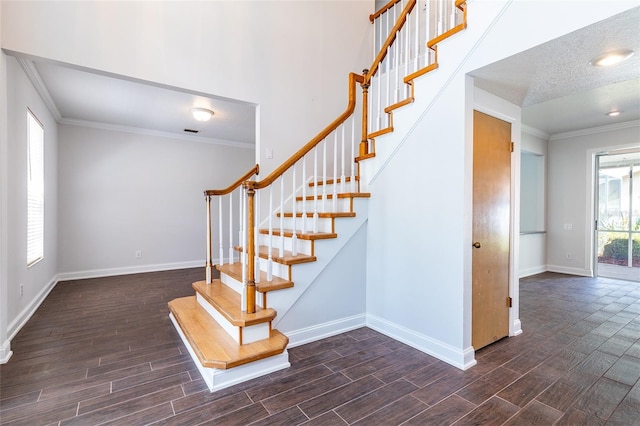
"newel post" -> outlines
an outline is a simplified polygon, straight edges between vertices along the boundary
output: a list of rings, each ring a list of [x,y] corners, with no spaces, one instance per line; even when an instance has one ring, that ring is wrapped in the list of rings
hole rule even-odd
[[[248,181],[243,184],[246,190],[247,196],[247,218],[248,222],[247,227],[248,236],[246,244],[247,258],[246,307],[246,313],[255,313],[256,309],[255,265],[255,208],[255,190],[254,186],[255,182],[251,181]]]
[[[212,279],[212,270],[213,266],[212,261],[212,235],[211,212],[211,197],[205,191],[206,211],[207,216],[206,227],[206,262],[205,269],[206,283],[211,285]]]
[[[363,69],[364,80],[361,86],[363,91],[362,112],[362,137],[361,142],[359,146],[359,156],[363,156],[368,154],[368,112],[368,89],[370,86],[370,80],[368,75],[369,71],[368,69]]]

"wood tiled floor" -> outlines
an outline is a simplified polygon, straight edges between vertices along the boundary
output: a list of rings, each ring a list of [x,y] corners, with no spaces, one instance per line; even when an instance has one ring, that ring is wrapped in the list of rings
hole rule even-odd
[[[546,273],[520,280],[521,316],[524,334],[502,340],[476,353],[478,364],[465,372],[365,327],[290,350],[291,368],[212,394],[208,392],[168,318],[167,300],[194,293],[189,284],[202,278],[203,270],[184,270],[59,283],[12,343],[14,354],[8,364],[0,366],[0,423],[31,425],[155,424],[276,425],[312,424],[317,425],[475,424],[544,425],[640,425],[640,283]]]

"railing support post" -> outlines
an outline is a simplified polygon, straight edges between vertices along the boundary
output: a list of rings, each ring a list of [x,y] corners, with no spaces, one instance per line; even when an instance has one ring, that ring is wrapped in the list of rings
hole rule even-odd
[[[207,217],[206,254],[206,264],[205,269],[206,283],[211,285],[212,279],[212,270],[213,266],[212,261],[212,235],[211,212],[211,196],[207,195],[205,196]]]
[[[247,197],[247,218],[248,222],[247,227],[248,236],[246,245],[247,255],[247,272],[246,295],[246,313],[255,313],[256,309],[255,267],[255,215],[255,209],[254,204],[255,190],[254,186],[255,182],[251,181],[246,181],[244,185],[246,189]]]
[[[369,153],[368,134],[368,90],[370,86],[370,82],[368,74],[369,70],[364,68],[363,72],[364,80],[361,86],[363,91],[362,112],[362,137],[361,142],[359,148],[359,156],[363,156]]]

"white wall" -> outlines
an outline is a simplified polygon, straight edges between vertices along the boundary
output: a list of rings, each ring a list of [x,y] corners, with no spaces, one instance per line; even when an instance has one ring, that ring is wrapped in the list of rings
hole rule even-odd
[[[640,122],[636,121],[617,125],[555,135],[550,138],[549,146],[547,252],[548,269],[552,271],[587,276],[593,276],[594,245],[593,240],[594,210],[593,206],[594,190],[594,159],[596,153],[621,148],[637,147],[640,139]],[[565,229],[565,225],[571,225],[571,230]],[[572,259],[566,258],[570,252]]]
[[[7,267],[7,252],[8,246],[7,235],[8,229],[7,216],[8,190],[7,186],[8,176],[8,160],[7,156],[8,144],[7,117],[7,58],[4,52],[0,50],[0,364],[5,362],[12,356],[10,341],[7,335],[8,313],[7,284],[8,280]],[[2,9],[0,6],[0,28],[2,20]],[[0,45],[2,40],[2,33],[0,29]]]
[[[141,134],[69,125],[59,125],[59,212],[60,254],[59,269],[61,279],[118,274],[153,270],[203,266],[205,259],[205,207],[203,189],[225,188],[254,163],[254,151],[250,149]],[[140,249],[143,258],[136,259],[135,254]]]
[[[440,69],[419,79],[415,84],[416,101],[410,107],[394,113],[394,134],[378,138],[375,145],[392,147],[365,178],[372,193],[368,226],[367,313],[376,317],[376,324],[380,330],[463,368],[474,365],[471,341],[472,150],[472,129],[473,91],[466,90],[466,73],[633,7],[639,2],[580,2],[580,13],[576,13],[576,1],[554,1],[553,12],[545,1],[510,2],[506,1],[470,1],[468,5],[468,29],[439,46]],[[516,306],[509,325],[512,332],[518,329]]]
[[[546,226],[539,232],[520,234],[519,277],[523,277],[547,271],[546,244],[547,239]],[[537,188],[543,192],[545,209],[546,210],[548,206],[546,200],[546,177],[548,152],[548,136],[538,130],[524,126],[522,134],[521,150],[541,156],[543,159],[543,164],[545,179],[545,183],[544,188]],[[544,224],[546,225],[546,215],[545,213]]]
[[[367,19],[374,6],[374,1],[273,1],[92,2],[2,1],[3,48],[71,64],[186,89],[253,102],[260,105],[261,174],[265,176],[340,114],[347,104],[348,72],[359,72],[371,64],[371,25]],[[267,148],[273,148],[273,159],[267,160],[264,155]]]
[[[57,195],[58,189],[57,172],[58,139],[57,124],[15,58],[5,57],[7,68],[7,146],[6,158],[10,159],[6,169],[7,186],[6,201],[7,252],[5,253],[7,265],[6,298],[7,334],[10,339],[34,311],[55,284],[57,275],[58,259]],[[27,218],[27,109],[31,110],[43,125],[44,129],[45,206],[44,231],[44,259],[28,268],[26,258]],[[20,296],[20,283],[24,286],[24,296]]]

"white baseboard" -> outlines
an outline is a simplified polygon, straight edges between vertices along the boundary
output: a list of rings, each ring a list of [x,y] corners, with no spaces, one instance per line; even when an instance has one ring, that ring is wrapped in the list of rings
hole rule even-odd
[[[547,266],[548,265],[540,265],[538,266],[525,269],[521,269],[519,272],[518,278],[522,278],[546,272],[549,270]]]
[[[10,342],[20,330],[33,315],[35,312],[44,301],[48,295],[58,282],[58,277],[57,275],[52,278],[31,302],[26,306],[23,309],[12,322],[8,324],[7,330],[8,340]]]
[[[564,266],[554,265],[548,265],[547,268],[548,271],[553,272],[566,274],[580,276],[593,277],[592,271],[588,269],[568,267]]]
[[[456,348],[446,343],[437,340],[383,319],[374,315],[367,315],[367,326],[399,341],[437,358],[460,369],[465,370],[476,365],[475,354],[473,347],[462,349]]]
[[[4,342],[0,348],[0,364],[4,364],[9,361],[12,355],[11,346],[11,342],[9,339]]]
[[[290,331],[279,330],[288,336],[289,340],[289,348],[298,346],[349,331],[366,326],[366,318],[365,314],[362,314],[348,317],[333,321],[302,329]]]
[[[158,264],[102,269],[91,270],[72,272],[67,272],[58,274],[59,281],[78,280],[82,279],[106,277],[142,273],[193,268],[202,267],[204,272],[205,262],[204,260]]]

